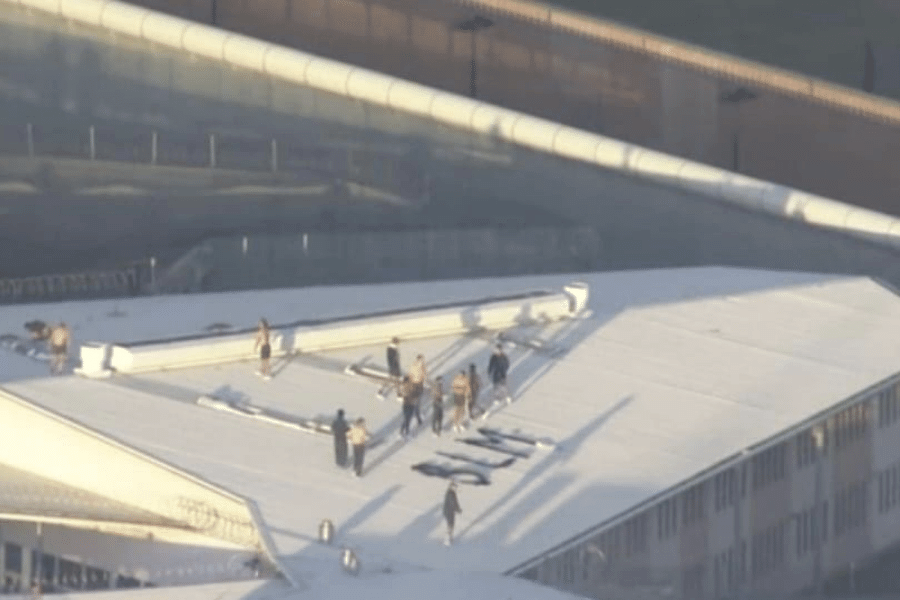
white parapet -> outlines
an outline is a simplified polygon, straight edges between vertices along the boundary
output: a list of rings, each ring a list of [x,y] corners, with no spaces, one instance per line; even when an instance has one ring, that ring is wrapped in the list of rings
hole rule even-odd
[[[105,343],[89,342],[81,345],[80,352],[81,366],[75,369],[76,374],[91,378],[103,378],[111,376],[110,362],[111,346]]]
[[[274,330],[271,339],[272,358],[299,352],[314,352],[387,343],[394,336],[408,339],[460,335],[473,331],[500,331],[524,325],[545,323],[577,316],[585,310],[589,295],[588,285],[574,281],[558,293],[544,292],[518,295],[492,301],[464,303],[440,307],[303,325]],[[183,339],[112,345],[108,347],[98,343],[86,344],[82,350],[82,368],[78,373],[88,376],[101,376],[110,370],[121,373],[133,373],[192,367],[256,359],[253,332],[247,332]]]

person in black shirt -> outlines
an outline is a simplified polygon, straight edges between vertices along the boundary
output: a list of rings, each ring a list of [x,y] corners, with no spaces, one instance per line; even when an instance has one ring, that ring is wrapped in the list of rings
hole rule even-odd
[[[346,468],[348,456],[348,447],[347,434],[349,430],[349,426],[344,417],[344,413],[343,409],[339,409],[331,427],[334,438],[335,460],[336,464],[341,468]]]
[[[447,536],[444,544],[450,546],[453,542],[453,534],[456,514],[460,514],[462,512],[456,492],[457,484],[453,480],[448,487],[444,497],[443,510],[443,515],[447,524]]]
[[[506,402],[510,403],[512,399],[507,386],[507,375],[509,367],[509,360],[507,356],[503,351],[501,344],[497,344],[496,348],[489,361],[487,371],[493,385],[493,390],[494,400],[497,400],[501,391],[505,396]]]

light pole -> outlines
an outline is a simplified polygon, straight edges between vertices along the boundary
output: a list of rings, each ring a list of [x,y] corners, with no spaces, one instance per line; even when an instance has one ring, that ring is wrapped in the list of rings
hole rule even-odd
[[[216,25],[217,15],[217,0],[211,0],[211,24],[215,26]]]
[[[470,94],[474,99],[477,95],[476,74],[477,73],[476,60],[476,34],[479,30],[486,29],[494,25],[493,21],[487,18],[477,15],[472,18],[465,21],[456,26],[458,30],[467,31],[471,33],[471,60],[470,83]]]
[[[734,90],[729,92],[724,92],[720,97],[721,102],[733,105],[735,108],[737,120],[737,125],[734,130],[732,140],[733,162],[733,169],[736,173],[740,171],[740,138],[742,121],[741,117],[740,104],[758,98],[757,94],[744,87],[739,87]]]

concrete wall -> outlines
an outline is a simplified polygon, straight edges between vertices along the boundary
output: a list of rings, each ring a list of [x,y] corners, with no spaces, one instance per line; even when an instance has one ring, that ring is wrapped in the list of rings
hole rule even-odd
[[[244,547],[263,549],[263,544],[257,526],[245,501],[213,486],[55,415],[4,391],[0,391],[0,408],[3,414],[0,424],[5,450],[0,458],[7,465],[60,483],[91,492],[179,523],[184,526]]]
[[[341,96],[354,112],[364,111],[364,103],[393,109],[393,116],[418,116],[409,122],[420,128],[424,121],[435,122],[461,133],[506,141],[517,146],[606,168],[624,171],[642,178],[680,187],[755,210],[830,227],[900,245],[899,223],[885,216],[789,188],[726,172],[560,125],[565,119],[550,121],[495,107],[375,72],[288,49],[206,26],[113,2],[83,1],[47,6],[38,0],[15,0],[17,4],[50,11],[61,16],[216,60],[238,67]],[[244,97],[257,97],[259,103],[273,102],[267,93],[252,88],[229,90]],[[660,114],[657,106],[641,117],[640,123],[652,123],[648,116]],[[196,86],[198,82],[169,81],[169,87]],[[220,94],[222,90],[208,86],[217,82],[207,81],[204,93]],[[656,80],[655,75],[640,83],[652,89]],[[627,73],[639,73],[635,67],[625,64]],[[370,127],[376,124],[363,117]]]
[[[489,102],[729,169],[733,165],[732,139],[740,120],[740,168],[743,173],[889,213],[900,214],[895,198],[900,182],[897,166],[881,157],[897,155],[900,104],[823,82],[750,63],[623,27],[533,3],[509,2],[424,3],[407,0],[274,0],[250,5],[242,0],[218,0],[217,22],[220,26],[462,94],[469,94],[470,38],[452,27],[475,12],[489,16],[497,24],[477,35],[478,97]],[[202,1],[140,0],[140,4],[210,22],[210,4]],[[750,85],[760,96],[737,109],[720,103],[719,97],[739,85]],[[695,109],[684,105],[685,90],[689,90]],[[697,110],[702,106],[718,110]]]
[[[896,375],[800,425],[796,429],[726,461],[660,497],[516,569],[511,573],[590,596],[625,600],[653,596],[670,589],[678,599],[760,598],[783,597],[824,585],[829,577],[859,569],[881,552],[895,547],[900,536],[900,451],[895,441],[900,421],[900,375]],[[641,541],[635,545],[634,521],[649,518],[649,527],[637,530]],[[699,509],[701,518],[685,518]],[[820,431],[823,445],[815,446]]]
[[[203,237],[230,232],[241,234],[366,229],[526,226],[593,226],[602,244],[602,268],[616,269],[711,264],[865,274],[900,283],[900,264],[894,251],[807,225],[800,217],[816,221],[823,214],[810,212],[803,196],[784,197],[776,204],[797,217],[793,223],[727,202],[711,202],[672,184],[679,175],[692,174],[696,188],[717,195],[727,183],[752,204],[777,198],[777,189],[746,180],[730,180],[719,171],[690,171],[650,153],[583,134],[559,133],[553,143],[565,154],[557,159],[521,145],[531,120],[515,121],[517,144],[434,121],[256,73],[197,56],[192,58],[160,45],[121,36],[100,35],[75,23],[65,26],[36,11],[16,41],[22,49],[9,48],[2,66],[11,82],[34,89],[37,98],[52,98],[53,69],[71,69],[92,83],[83,89],[92,105],[78,104],[89,111],[104,108],[168,119],[172,126],[189,131],[203,124],[288,135],[320,140],[340,138],[372,147],[400,147],[423,162],[422,169],[432,176],[431,202],[415,211],[386,210],[383,206],[279,196],[187,197],[175,191],[165,197],[130,198],[126,203],[60,194],[33,196],[7,204],[9,211],[0,222],[0,235],[15,242],[29,258],[55,256],[59,262],[76,255],[99,260],[113,253],[134,259],[184,252]],[[490,107],[469,104],[476,129],[483,131]],[[840,212],[824,215],[842,226],[866,214]],[[83,47],[97,58],[92,68],[78,66]],[[569,160],[580,152],[594,155],[601,163]],[[264,96],[242,93],[247,88],[275,90]],[[286,54],[279,50],[277,63],[288,71]],[[444,98],[433,106],[453,107]]]
[[[160,282],[160,290],[174,292],[264,288],[305,285],[445,279],[450,278],[503,276],[558,272],[586,272],[602,268],[604,261],[600,237],[589,227],[527,227],[502,229],[436,229],[405,231],[346,233],[305,233],[288,236],[243,236],[208,240],[173,266]]]

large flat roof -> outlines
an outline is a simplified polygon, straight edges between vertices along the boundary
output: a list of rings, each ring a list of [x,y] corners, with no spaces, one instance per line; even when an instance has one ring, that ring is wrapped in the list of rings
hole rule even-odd
[[[375,383],[344,374],[343,366],[366,359],[381,365],[384,347],[359,348],[280,361],[270,382],[254,376],[255,364],[240,363],[95,380],[64,376],[9,380],[13,367],[7,367],[5,389],[257,501],[282,557],[301,578],[310,575],[304,562],[328,551],[314,541],[320,520],[331,519],[338,529],[338,542],[356,548],[363,562],[373,568],[413,568],[501,572],[692,477],[710,465],[789,428],[808,417],[895,373],[900,362],[900,302],[893,292],[866,278],[714,268],[685,269],[309,289],[9,307],[0,310],[0,331],[13,331],[32,318],[69,321],[77,339],[124,341],[197,332],[216,321],[249,327],[263,314],[274,323],[411,306],[543,288],[556,289],[576,278],[591,285],[590,316],[512,335],[540,339],[562,350],[555,356],[516,345],[510,352],[514,403],[497,411],[483,425],[556,441],[555,448],[509,444],[531,455],[490,472],[490,486],[462,486],[458,544],[444,548],[440,506],[446,481],[418,474],[410,466],[424,461],[451,463],[435,452],[456,453],[495,463],[507,456],[457,441],[473,434],[433,436],[425,426],[406,444],[396,438],[399,410],[395,401],[377,401]],[[358,480],[334,467],[331,441],[327,435],[310,434],[196,405],[197,397],[215,392],[296,417],[329,417],[341,406],[352,416],[365,416],[373,433],[385,441],[368,452],[366,476]],[[432,371],[449,374],[473,361],[483,373],[492,346],[487,338],[470,336],[403,342],[403,357],[425,353]],[[12,356],[28,377],[35,359]]]

